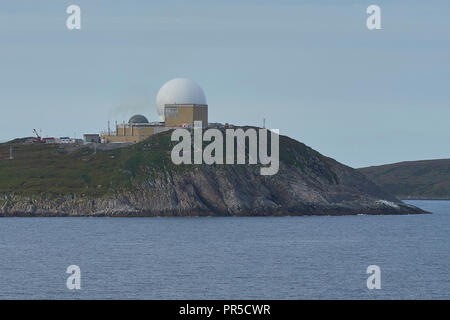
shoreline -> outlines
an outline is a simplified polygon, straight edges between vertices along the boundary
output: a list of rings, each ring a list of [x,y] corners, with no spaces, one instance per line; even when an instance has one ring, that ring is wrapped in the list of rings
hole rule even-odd
[[[317,216],[326,217],[359,216],[363,215],[368,216],[399,215],[427,215],[433,213],[417,207],[409,207],[409,211],[397,210],[357,210],[353,211],[349,210],[338,210],[334,212],[319,211],[315,212],[300,212],[296,213],[290,212],[278,212],[268,213],[270,212],[227,214],[215,212],[192,212],[181,214],[168,213],[158,214],[147,212],[121,212],[76,214],[72,213],[60,213],[54,212],[32,213],[28,212],[0,213],[0,218],[74,218],[149,218],[223,218],[268,217],[313,217]]]
[[[423,201],[427,200],[432,201],[450,201],[450,198],[415,198],[417,197],[411,198],[406,198],[400,197],[398,198],[402,201],[408,201],[412,200],[413,201],[417,200],[418,201]]]

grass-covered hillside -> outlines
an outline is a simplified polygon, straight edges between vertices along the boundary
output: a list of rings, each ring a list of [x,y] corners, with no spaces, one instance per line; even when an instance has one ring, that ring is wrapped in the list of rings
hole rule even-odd
[[[280,136],[280,164],[278,173],[270,176],[261,175],[261,165],[174,165],[171,159],[172,148],[179,142],[171,142],[171,131],[150,137],[145,141],[132,145],[99,145],[96,152],[93,146],[26,144],[21,140],[0,144],[0,217],[31,216],[182,216],[215,215],[229,216],[286,215],[398,214],[425,213],[420,209],[406,205],[381,189],[359,172],[321,154],[301,143],[285,136]],[[9,147],[13,146],[14,159],[9,161]],[[204,142],[204,148],[210,143]]]
[[[139,183],[159,172],[166,172],[190,170],[196,167],[192,165],[185,165],[177,166],[172,163],[170,156],[172,148],[177,142],[171,142],[171,132],[165,132],[153,136],[143,142],[111,150],[102,150],[101,144],[95,153],[93,146],[80,146],[48,144],[24,144],[24,139],[0,144],[0,194],[10,193],[27,195],[40,194],[69,194],[91,196],[103,196],[115,191],[130,190]],[[336,179],[333,173],[326,166],[326,161],[321,165],[309,163],[318,157],[323,157],[312,149],[299,142],[284,136],[280,136],[280,160],[288,165],[303,167],[314,166],[317,173],[325,176],[331,181]],[[9,160],[11,144],[13,148],[14,160]]]
[[[70,194],[92,196],[101,196],[116,191],[130,188],[159,172],[165,172],[188,170],[194,169],[194,165],[185,165],[177,166],[172,163],[170,156],[172,148],[178,142],[171,142],[171,131],[155,135],[140,143],[110,150],[104,150],[100,144],[95,153],[93,146],[80,146],[48,144],[23,144],[24,139],[0,144],[0,194],[10,193],[30,195],[35,194]],[[319,157],[324,157],[312,149],[299,142],[284,136],[280,136],[280,160],[288,165],[292,165],[302,168],[312,167],[316,170],[318,175],[324,175],[329,181],[337,179],[324,162],[319,165],[312,162]],[[13,146],[14,160],[9,160],[10,145]],[[204,147],[209,143],[204,142]]]
[[[450,159],[441,159],[437,160],[412,161],[358,169],[387,191],[403,199],[450,199]]]
[[[71,145],[35,144],[12,143],[14,160],[9,160],[10,148],[11,143],[0,144],[0,193],[33,194],[37,193],[58,194],[73,194],[99,196],[104,195],[113,190],[118,190],[132,187],[132,182],[143,179],[143,173],[150,174],[156,170],[173,166],[168,152],[172,143],[170,139],[170,134],[164,133],[153,137],[142,143],[112,150],[103,151],[99,149],[96,153],[92,146],[81,146],[74,149]]]

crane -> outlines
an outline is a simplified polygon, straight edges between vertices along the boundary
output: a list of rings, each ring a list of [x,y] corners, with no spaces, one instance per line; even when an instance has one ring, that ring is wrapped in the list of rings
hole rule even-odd
[[[36,137],[36,142],[41,143],[42,141],[42,140],[36,129],[33,129],[34,132],[37,138]]]

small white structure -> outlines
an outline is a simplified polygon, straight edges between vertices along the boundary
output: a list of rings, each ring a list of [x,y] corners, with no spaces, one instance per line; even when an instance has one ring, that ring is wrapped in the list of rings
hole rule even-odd
[[[85,144],[96,143],[100,143],[100,135],[98,134],[85,134],[84,133],[83,138]]]
[[[61,137],[56,139],[55,138],[55,142],[61,144],[72,144],[76,143],[76,139],[73,139],[69,137]]]

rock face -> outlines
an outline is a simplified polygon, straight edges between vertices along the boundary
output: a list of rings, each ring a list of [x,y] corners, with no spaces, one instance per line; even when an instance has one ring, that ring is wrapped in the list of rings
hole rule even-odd
[[[320,215],[379,214],[406,214],[427,213],[418,208],[405,204],[383,190],[358,171],[337,162],[288,137],[280,136],[280,172],[273,176],[261,176],[258,167],[247,165],[205,165],[187,166],[182,170],[175,169],[170,166],[156,169],[148,173],[152,168],[151,164],[140,166],[138,170],[145,176],[138,181],[132,180],[132,189],[112,189],[109,193],[99,196],[86,196],[73,194],[49,195],[43,189],[41,193],[31,195],[15,193],[4,193],[0,198],[0,216],[247,216]],[[146,144],[133,148],[129,152],[145,152]],[[128,169],[124,167],[119,170]]]

